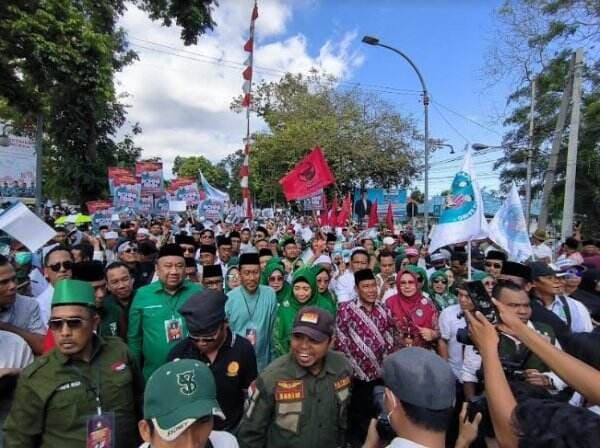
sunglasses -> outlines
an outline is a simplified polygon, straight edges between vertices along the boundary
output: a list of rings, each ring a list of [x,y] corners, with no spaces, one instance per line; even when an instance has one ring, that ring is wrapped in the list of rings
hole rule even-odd
[[[271,276],[273,277],[269,277],[269,281],[274,282],[282,282],[284,280],[283,276]]]
[[[419,277],[417,277],[417,281],[420,283],[421,283],[425,280],[423,278]]]
[[[492,267],[496,269],[500,269],[502,268],[502,264],[501,263],[485,262],[485,266],[488,267]]]
[[[188,253],[192,253],[194,252],[194,248],[192,247],[186,247],[182,248],[183,252],[185,253],[190,252]]]
[[[240,279],[240,275],[238,274],[228,274],[227,276],[229,280],[235,280]]]
[[[446,284],[448,283],[447,280],[443,280],[445,279],[438,278],[433,281],[433,283],[441,283]]]
[[[48,327],[53,331],[58,331],[62,329],[65,323],[69,329],[81,329],[84,325],[87,319],[76,317],[74,318],[60,318],[50,319],[48,323]]]
[[[122,251],[124,253],[137,253],[138,251],[138,249],[134,248],[129,248]]]
[[[415,285],[415,282],[411,280],[407,281],[400,281],[400,284],[403,285]]]
[[[495,286],[496,284],[496,282],[494,281],[486,281],[484,282],[483,282],[485,286]]]
[[[66,262],[60,262],[47,266],[54,272],[58,272],[61,270],[61,266],[65,271],[71,270],[73,266],[73,262],[69,261],[64,261]]]
[[[218,334],[220,330],[220,327],[214,334],[209,336],[205,336],[189,334],[189,338],[197,342],[211,343],[216,341],[218,338]]]

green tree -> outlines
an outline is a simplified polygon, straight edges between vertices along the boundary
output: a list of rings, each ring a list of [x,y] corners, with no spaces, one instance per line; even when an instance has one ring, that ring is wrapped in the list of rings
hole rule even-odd
[[[199,176],[199,171],[201,171],[209,183],[214,187],[225,190],[229,187],[229,174],[223,165],[213,165],[209,160],[202,156],[186,157],[177,156],[174,161],[172,172],[174,174],[180,177],[190,176],[196,178]]]
[[[74,1],[70,0],[7,0],[0,3],[0,118],[13,121],[17,127],[31,131],[38,115],[42,115],[45,123],[45,145],[44,170],[45,194],[81,202],[106,195],[106,167],[115,164],[129,164],[140,152],[131,139],[141,129],[135,124],[123,141],[117,142],[114,137],[126,121],[126,109],[122,97],[117,97],[114,86],[114,73],[136,60],[136,54],[128,48],[125,31],[116,25],[119,18],[125,11],[125,0]],[[166,26],[173,20],[183,27],[182,36],[186,44],[195,43],[197,36],[214,25],[210,16],[211,0],[201,0],[193,2],[165,2],[161,0],[139,0],[130,2],[149,12],[150,18],[161,19]]]
[[[586,55],[584,70],[581,125],[580,129],[577,166],[575,212],[584,222],[584,230],[589,236],[600,232],[600,210],[595,205],[600,197],[600,150],[597,144],[600,133],[599,127],[600,93],[600,55],[596,48],[600,33],[600,7],[598,3],[584,0],[529,0],[525,1],[507,1],[499,11],[499,29],[494,34],[504,36],[489,53],[492,57],[488,63],[488,74],[493,78],[510,77],[513,81],[516,90],[508,97],[510,112],[504,123],[509,129],[502,142],[508,149],[495,166],[500,172],[505,189],[514,180],[524,193],[526,172],[525,166],[526,154],[522,148],[528,147],[530,92],[529,84],[534,76],[536,80],[536,103],[534,123],[532,193],[533,198],[540,192],[547,164],[561,97],[565,88],[569,62],[572,53],[578,47],[583,47]],[[562,137],[555,183],[549,205],[550,216],[557,220],[562,216],[568,135],[568,125]]]
[[[385,187],[408,184],[419,168],[420,154],[413,149],[418,136],[414,124],[394,111],[392,106],[374,95],[367,95],[359,90],[343,91],[335,89],[331,79],[323,79],[314,74],[307,76],[287,74],[279,82],[261,83],[256,88],[254,107],[256,112],[268,125],[268,131],[254,134],[250,164],[251,190],[257,194],[258,203],[283,202],[283,197],[278,181],[287,172],[316,145],[321,146],[340,190],[348,191],[355,187],[363,187],[368,184]],[[240,97],[232,103],[232,109],[240,111]]]

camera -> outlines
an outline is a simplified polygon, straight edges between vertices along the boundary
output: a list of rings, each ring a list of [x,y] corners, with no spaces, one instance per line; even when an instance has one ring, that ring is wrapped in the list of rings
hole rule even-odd
[[[525,372],[523,368],[523,361],[517,361],[503,357],[502,356],[500,360],[504,372],[508,381],[525,381],[526,379]]]
[[[463,284],[464,289],[467,291],[475,310],[481,312],[490,323],[495,324],[498,322],[498,318],[496,310],[482,282],[480,281],[470,281]],[[474,345],[469,336],[467,328],[462,328],[457,330],[456,339],[459,343],[467,345]],[[464,313],[460,313],[458,317],[464,317]]]
[[[384,405],[384,392],[385,388],[382,386],[375,386],[373,392],[373,402],[377,417],[376,428],[378,434],[384,446],[386,446],[397,436],[392,428],[388,418],[388,414]]]

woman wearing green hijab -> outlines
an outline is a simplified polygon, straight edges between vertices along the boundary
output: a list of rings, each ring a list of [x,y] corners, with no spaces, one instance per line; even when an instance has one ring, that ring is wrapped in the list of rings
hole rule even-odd
[[[316,277],[314,271],[311,267],[302,267],[293,274],[292,289],[290,294],[280,304],[278,308],[273,331],[273,337],[274,355],[278,357],[288,353],[290,348],[291,332],[295,318],[299,310],[305,306],[317,306],[335,314],[335,308],[330,301],[322,297],[317,294],[317,288]]]
[[[457,303],[457,298],[448,290],[448,279],[446,275],[443,271],[435,271],[430,278],[430,297],[440,312],[447,307]]]
[[[332,291],[329,290],[329,284],[331,279],[331,275],[325,267],[321,265],[313,265],[312,269],[314,270],[317,286],[317,294],[320,298],[318,300],[324,304],[324,305],[328,303],[330,308],[323,307],[332,313],[335,317],[337,309],[337,301]]]
[[[285,266],[280,258],[276,257],[268,261],[261,275],[261,284],[269,286],[275,291],[278,305],[280,305],[291,293],[291,287],[285,279],[287,274],[285,270]]]
[[[240,286],[241,282],[239,268],[236,264],[228,267],[225,278],[224,287],[224,293],[226,294],[236,287]]]

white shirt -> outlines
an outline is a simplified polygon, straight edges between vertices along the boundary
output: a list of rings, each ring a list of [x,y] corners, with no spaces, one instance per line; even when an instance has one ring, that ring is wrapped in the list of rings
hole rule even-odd
[[[28,276],[30,280],[31,290],[33,297],[37,297],[46,289],[49,284],[43,275],[41,271],[37,268],[33,268]]]
[[[392,442],[386,447],[389,448],[429,448],[429,447],[417,443],[401,437],[397,437],[392,440]]]
[[[571,320],[570,328],[572,332],[592,332],[593,327],[589,311],[587,309],[582,303],[567,296],[565,296],[566,302],[570,312]],[[557,295],[554,301],[548,306],[546,308],[554,313],[566,323],[567,323],[567,316],[562,302]]]
[[[46,323],[49,321],[51,313],[51,305],[54,289],[52,285],[48,283],[48,286],[40,295],[36,297],[37,303],[38,301],[40,311],[40,315],[42,322]]]
[[[19,335],[6,331],[0,330],[0,347],[3,347],[0,351],[0,368],[14,369],[13,368],[21,369],[26,367],[34,361],[34,357],[31,349],[28,343]]]
[[[215,448],[239,448],[239,445],[235,437],[231,434],[227,432],[223,431],[213,431],[209,435],[209,439],[212,444]],[[138,448],[151,448],[151,445],[148,443],[144,443]]]
[[[449,357],[448,362],[456,378],[460,380],[463,362],[463,352],[465,346],[457,341],[456,336],[458,329],[466,328],[466,322],[464,317],[456,317],[462,312],[459,304],[450,305],[441,312],[439,318],[439,326],[441,338],[447,341]]]
[[[357,297],[355,287],[354,273],[348,270],[341,275],[337,278],[335,283],[334,290],[338,303],[343,303],[352,300]]]
[[[532,251],[534,256],[536,260],[540,260],[546,258],[552,260],[552,252],[551,248],[544,243],[537,245],[532,245]]]

